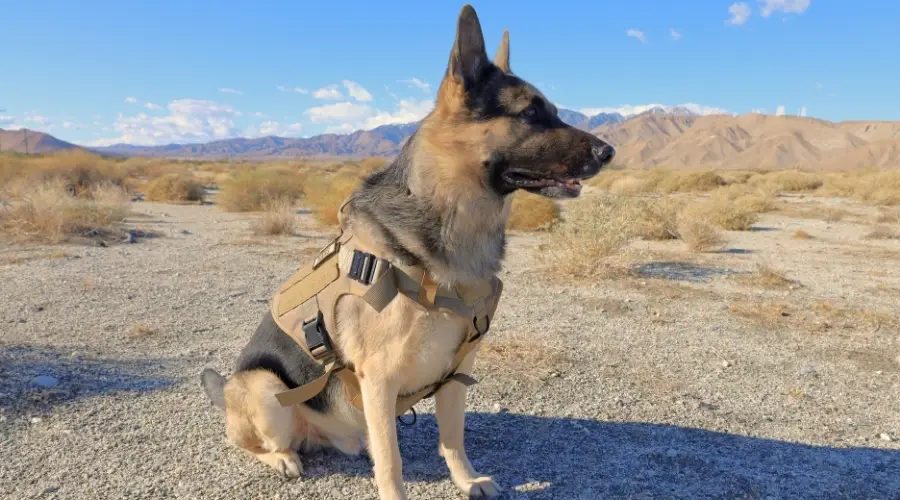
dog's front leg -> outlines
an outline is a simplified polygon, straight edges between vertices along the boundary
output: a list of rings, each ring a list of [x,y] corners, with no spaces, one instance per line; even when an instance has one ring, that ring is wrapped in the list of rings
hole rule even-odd
[[[375,479],[380,500],[406,500],[406,495],[402,477],[402,465],[395,422],[396,412],[396,403],[399,391],[398,385],[371,375],[363,376],[364,371],[360,370],[360,382],[368,440],[369,454],[373,462]]]
[[[436,415],[439,428],[439,454],[444,457],[451,474],[451,478],[461,491],[471,498],[493,498],[499,495],[500,489],[491,477],[482,475],[474,470],[467,456],[464,446],[464,429],[466,398],[466,385],[451,381],[440,389],[436,395]],[[456,373],[470,374],[474,361],[475,353],[473,350],[465,359]]]

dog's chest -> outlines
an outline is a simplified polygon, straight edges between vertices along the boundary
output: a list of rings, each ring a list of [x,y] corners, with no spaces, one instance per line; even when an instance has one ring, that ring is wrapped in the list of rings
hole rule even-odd
[[[355,300],[345,308],[341,306],[341,313],[348,313],[340,322],[347,326],[341,329],[338,341],[345,357],[355,365],[364,368],[365,372],[399,381],[401,393],[411,393],[439,380],[450,370],[457,351],[467,332],[467,320],[455,314],[423,309],[416,306],[405,296],[397,296],[393,303],[379,313],[367,306],[364,302]]]

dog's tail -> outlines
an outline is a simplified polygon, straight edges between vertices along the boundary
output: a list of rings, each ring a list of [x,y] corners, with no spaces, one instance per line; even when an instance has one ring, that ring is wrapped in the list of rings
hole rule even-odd
[[[225,410],[224,386],[226,382],[226,378],[210,368],[205,368],[201,374],[201,384],[205,392],[215,406],[222,410]]]

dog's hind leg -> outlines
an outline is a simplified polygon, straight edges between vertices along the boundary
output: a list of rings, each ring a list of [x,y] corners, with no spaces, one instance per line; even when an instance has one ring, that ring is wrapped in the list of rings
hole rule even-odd
[[[224,388],[226,416],[226,434],[232,443],[287,477],[299,477],[302,472],[302,464],[296,451],[308,432],[306,423],[295,414],[293,407],[281,407],[275,397],[276,393],[287,389],[286,385],[273,373],[265,370],[253,370],[237,373],[230,378]]]
[[[451,478],[460,490],[471,498],[493,498],[499,495],[501,489],[491,477],[482,475],[474,470],[467,456],[464,446],[464,427],[466,400],[466,385],[451,381],[442,387],[436,394],[436,414],[439,430],[439,454],[444,457],[450,472]],[[470,374],[475,359],[475,350],[464,359],[456,373]]]

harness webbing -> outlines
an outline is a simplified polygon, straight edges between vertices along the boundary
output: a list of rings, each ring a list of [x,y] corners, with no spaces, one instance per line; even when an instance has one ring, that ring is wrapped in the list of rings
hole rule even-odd
[[[399,396],[396,407],[397,415],[402,415],[423,398],[433,396],[446,382],[455,381],[469,386],[476,382],[471,376],[455,373],[465,358],[479,343],[488,329],[502,292],[502,281],[495,277],[470,286],[447,287],[436,284],[423,266],[408,266],[382,259],[360,250],[355,244],[351,233],[342,233],[320,252],[314,262],[299,269],[279,289],[272,299],[270,307],[274,319],[281,329],[294,339],[307,354],[324,367],[324,374],[305,385],[276,394],[276,398],[283,407],[301,404],[323,391],[332,375],[338,376],[342,381],[346,398],[356,407],[362,409],[361,391],[358,379],[352,369],[341,363],[330,344],[329,335],[335,332],[335,315],[338,299],[348,294],[360,297],[379,313],[401,293],[422,309],[450,312],[473,320],[466,336],[457,351],[448,373],[439,381],[412,394]]]

